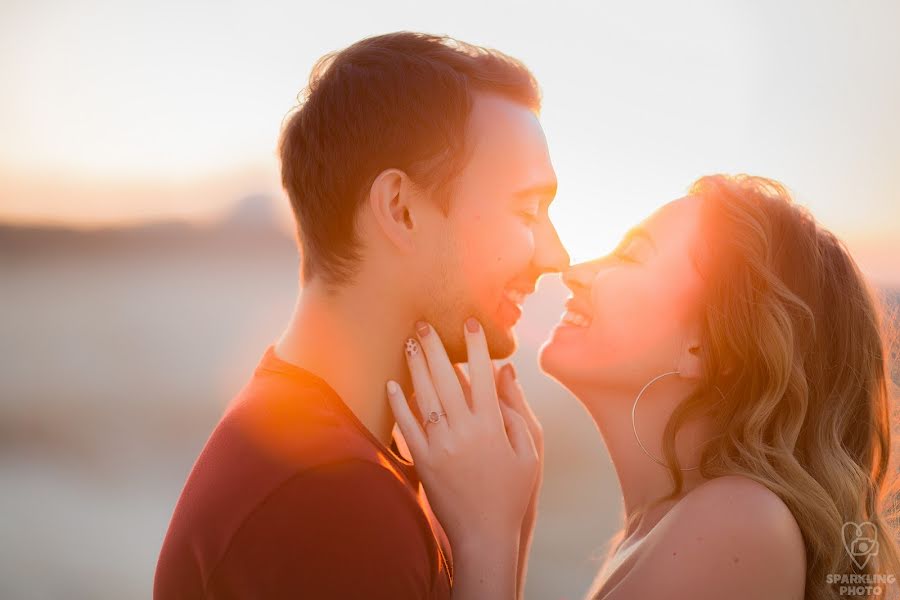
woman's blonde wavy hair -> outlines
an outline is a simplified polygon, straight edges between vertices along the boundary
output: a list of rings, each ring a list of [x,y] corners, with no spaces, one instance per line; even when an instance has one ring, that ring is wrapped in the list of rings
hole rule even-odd
[[[692,416],[711,415],[718,434],[703,450],[701,472],[706,478],[739,473],[766,486],[787,504],[802,531],[807,555],[806,597],[815,600],[840,598],[838,584],[828,585],[828,574],[900,574],[900,552],[897,540],[897,472],[892,460],[892,426],[896,421],[891,400],[897,393],[891,377],[886,315],[844,245],[801,207],[794,204],[787,190],[779,182],[759,177],[713,175],[696,180],[689,193],[702,198],[700,246],[694,258],[707,286],[702,328],[701,357],[704,375],[698,390],[676,408],[664,432],[665,457],[674,481],[672,493],[659,501],[675,499],[682,493],[683,479],[675,452],[675,434]],[[846,522],[872,522],[877,532],[878,552],[859,570],[845,549],[843,527]],[[897,583],[882,587],[881,599],[897,592]],[[727,390],[723,400],[715,390]]]

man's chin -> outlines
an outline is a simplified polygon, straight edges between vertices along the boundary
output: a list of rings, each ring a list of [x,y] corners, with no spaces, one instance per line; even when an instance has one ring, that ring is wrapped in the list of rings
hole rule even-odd
[[[489,354],[491,360],[500,360],[508,358],[516,351],[518,345],[515,334],[512,330],[498,331],[488,327],[485,331]],[[445,337],[445,349],[452,364],[468,362],[468,354],[464,336]]]
[[[487,330],[486,332],[489,354],[492,360],[500,360],[508,358],[516,351],[518,345],[515,333],[512,329],[504,329],[502,330]]]
[[[518,344],[514,330],[510,327],[505,327],[484,318],[476,317],[483,328],[488,347],[489,355],[492,360],[499,360],[508,358],[516,351]],[[461,363],[468,362],[467,350],[464,332],[464,319],[450,327],[438,326],[438,330],[451,363]]]

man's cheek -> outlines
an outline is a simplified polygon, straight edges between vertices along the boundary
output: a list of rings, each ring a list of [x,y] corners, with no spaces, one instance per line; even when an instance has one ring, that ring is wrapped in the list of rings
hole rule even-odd
[[[526,267],[533,259],[535,248],[534,236],[530,229],[525,227],[518,227],[511,231],[499,232],[493,236],[491,241],[492,249],[491,255],[495,257],[493,261],[497,268],[508,271],[514,275]]]
[[[460,253],[462,257],[461,267],[471,299],[483,310],[488,311],[496,309],[502,299],[504,290],[514,280],[527,270],[532,258],[534,249],[534,240],[528,228],[514,225],[501,221],[495,228],[487,233],[480,231],[475,235],[470,231],[467,235],[459,237],[461,242]]]

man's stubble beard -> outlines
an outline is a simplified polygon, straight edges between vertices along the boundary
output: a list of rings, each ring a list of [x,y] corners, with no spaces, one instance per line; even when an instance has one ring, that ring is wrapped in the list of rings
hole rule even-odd
[[[465,322],[470,316],[476,318],[484,330],[491,358],[496,360],[509,357],[516,350],[516,342],[512,331],[500,327],[496,322],[496,305],[488,315],[478,307],[477,296],[471,290],[464,273],[464,266],[460,263],[465,249],[457,247],[456,240],[448,236],[443,245],[443,252],[436,265],[439,275],[428,295],[428,305],[430,323],[438,333],[443,343],[450,362],[454,364],[468,362],[464,330]]]
[[[516,349],[515,337],[511,331],[496,324],[496,315],[486,314],[477,308],[475,303],[467,292],[463,292],[464,286],[454,284],[444,276],[441,287],[446,293],[437,292],[432,299],[433,326],[440,336],[451,363],[462,363],[468,361],[464,329],[466,319],[472,316],[478,320],[484,330],[491,358],[495,360],[509,357]]]

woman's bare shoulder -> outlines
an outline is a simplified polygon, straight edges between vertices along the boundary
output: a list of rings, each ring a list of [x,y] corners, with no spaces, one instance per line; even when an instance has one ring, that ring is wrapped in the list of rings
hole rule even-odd
[[[713,540],[724,547],[753,549],[797,567],[799,559],[805,572],[805,553],[802,533],[791,510],[779,496],[763,484],[745,476],[729,475],[712,479],[699,486],[684,497],[672,510],[669,538],[683,540],[690,532],[700,528],[720,533],[714,536]]]
[[[756,520],[758,525],[777,524],[783,527],[791,524],[799,529],[791,511],[780,497],[763,484],[748,477],[740,475],[727,475],[708,480],[690,492],[673,508],[686,517],[723,518],[728,520],[736,515],[732,509],[741,510],[739,522],[749,524]]]
[[[744,476],[723,476],[703,483],[678,502],[658,525],[653,537],[641,552],[642,556],[610,598],[648,596],[664,588],[668,598],[722,598],[803,597],[806,564],[802,534],[790,510],[781,499],[764,485]]]

